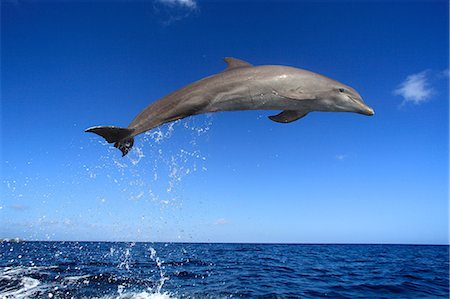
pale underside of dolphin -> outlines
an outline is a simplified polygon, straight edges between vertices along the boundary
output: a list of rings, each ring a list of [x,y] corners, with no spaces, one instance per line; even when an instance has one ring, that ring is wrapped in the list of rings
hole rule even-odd
[[[359,94],[354,89],[339,82],[316,73],[292,67],[272,65],[260,66],[254,66],[244,61],[233,58],[225,58],[228,67],[222,72],[202,79],[179,89],[151,104],[138,114],[127,128],[111,126],[97,126],[89,128],[85,132],[93,132],[103,137],[121,151],[124,157],[133,146],[135,136],[166,123],[181,119],[190,116],[204,113],[224,111],[253,110],[283,110],[280,113],[269,117],[270,120],[281,123],[290,123],[303,117],[310,112],[316,111],[329,112],[353,112],[368,115],[373,115],[375,111],[366,105]]]

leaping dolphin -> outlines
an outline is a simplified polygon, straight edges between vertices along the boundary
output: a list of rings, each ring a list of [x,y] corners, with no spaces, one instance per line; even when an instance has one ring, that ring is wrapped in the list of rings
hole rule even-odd
[[[194,115],[211,112],[246,110],[284,110],[277,115],[269,116],[270,120],[281,123],[289,123],[297,120],[314,111],[333,112],[353,112],[371,116],[375,111],[366,105],[357,91],[352,88],[334,80],[313,72],[292,67],[272,65],[254,66],[242,60],[234,58],[225,58],[228,67],[222,72],[202,79],[179,89],[151,104],[138,114],[127,128],[111,126],[97,126],[86,129],[85,132],[93,132],[103,137],[121,151],[123,157],[129,152],[133,145],[135,136],[166,123]]]

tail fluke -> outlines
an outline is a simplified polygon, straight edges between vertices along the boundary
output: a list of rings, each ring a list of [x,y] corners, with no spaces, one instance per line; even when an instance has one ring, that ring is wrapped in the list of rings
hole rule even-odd
[[[111,126],[95,126],[97,127],[92,127],[85,130],[85,132],[91,132],[97,134],[101,136],[109,143],[114,143],[114,147],[118,148],[122,152],[122,156],[125,156],[131,149],[134,143],[134,138],[130,135],[132,135],[133,130],[127,128],[123,128]]]

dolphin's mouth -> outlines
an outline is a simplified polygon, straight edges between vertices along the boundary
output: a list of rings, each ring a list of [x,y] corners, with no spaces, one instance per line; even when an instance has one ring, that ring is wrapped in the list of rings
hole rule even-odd
[[[375,114],[373,110],[374,109],[369,108],[366,110],[362,111],[358,111],[357,113],[368,116],[373,116]]]
[[[375,113],[373,109],[369,107],[366,107],[366,109],[362,114],[369,116],[373,116]]]
[[[375,113],[373,109],[363,103],[359,100],[350,96],[348,96],[353,102],[357,104],[358,108],[357,114],[358,113],[369,116],[373,116]]]

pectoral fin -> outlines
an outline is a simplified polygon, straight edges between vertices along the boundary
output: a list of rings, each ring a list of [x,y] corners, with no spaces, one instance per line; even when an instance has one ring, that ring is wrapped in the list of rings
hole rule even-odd
[[[269,119],[275,122],[284,123],[289,123],[297,120],[307,115],[309,113],[308,112],[292,110],[286,110],[276,115],[270,116],[269,115]]]

